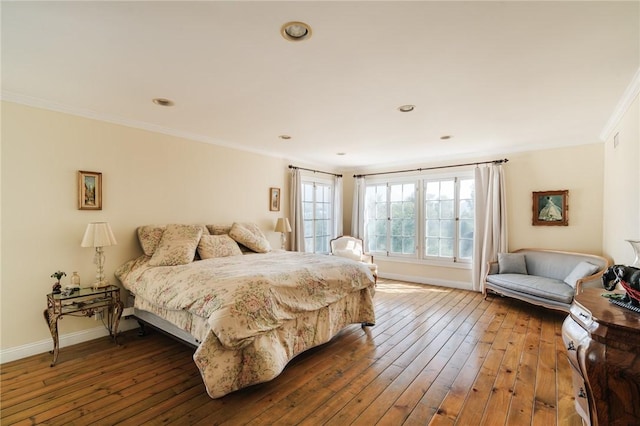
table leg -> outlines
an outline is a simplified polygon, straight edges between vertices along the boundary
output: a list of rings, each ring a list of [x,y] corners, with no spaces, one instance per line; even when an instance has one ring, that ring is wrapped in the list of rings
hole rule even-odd
[[[57,323],[59,318],[59,314],[51,313],[49,309],[45,309],[43,313],[45,320],[48,323],[54,346],[52,353],[53,353],[53,360],[50,366],[53,367],[57,361],[58,356],[59,352],[59,340]]]
[[[113,321],[110,332],[113,339],[116,344],[118,344],[117,340],[118,328],[124,306],[123,302],[119,301],[114,302],[113,313]]]

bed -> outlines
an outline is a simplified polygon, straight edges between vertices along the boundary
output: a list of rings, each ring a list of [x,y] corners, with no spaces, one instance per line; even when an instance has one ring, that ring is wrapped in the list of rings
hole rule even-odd
[[[280,374],[290,360],[303,351],[327,342],[349,324],[373,325],[375,321],[373,302],[376,281],[368,267],[352,260],[328,255],[272,250],[257,228],[248,226],[264,246],[255,253],[256,245],[233,232],[235,225],[221,229],[214,226],[175,225],[137,228],[144,254],[125,263],[117,269],[116,276],[134,298],[134,316],[164,330],[196,347],[193,358],[201,374],[208,393],[214,399],[242,388],[271,380]],[[214,257],[205,247],[215,240]]]

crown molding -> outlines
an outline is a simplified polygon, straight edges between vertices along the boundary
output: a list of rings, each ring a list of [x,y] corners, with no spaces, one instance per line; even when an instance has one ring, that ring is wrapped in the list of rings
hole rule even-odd
[[[43,99],[4,90],[0,94],[0,99],[4,101],[16,103],[28,106],[67,114],[100,121],[172,136],[213,145],[220,146],[240,151],[249,152],[270,157],[283,158],[283,154],[275,154],[263,150],[247,148],[230,142],[201,135],[165,127],[145,122],[126,119],[122,117],[101,113],[87,109],[72,107]]]
[[[603,142],[607,141],[635,99],[640,93],[640,69],[639,67],[613,112],[600,134],[600,138]]]

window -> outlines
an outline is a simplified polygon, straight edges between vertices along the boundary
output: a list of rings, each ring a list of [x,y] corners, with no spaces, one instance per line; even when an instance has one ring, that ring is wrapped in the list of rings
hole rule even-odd
[[[367,185],[365,196],[366,211],[365,215],[367,219],[365,224],[368,247],[368,251],[377,252],[385,252],[400,255],[410,255],[415,254],[416,246],[416,227],[415,204],[416,183],[386,183],[379,185]]]
[[[333,184],[325,181],[302,181],[302,196],[305,248],[305,252],[327,253],[330,251],[329,246],[329,242],[332,237],[333,223]]]
[[[474,180],[471,175],[463,174],[457,176],[423,177],[419,179],[400,179],[386,182],[374,181],[366,184],[365,195],[365,238],[368,251],[392,257],[397,257],[458,262],[471,262],[473,252],[474,220]]]

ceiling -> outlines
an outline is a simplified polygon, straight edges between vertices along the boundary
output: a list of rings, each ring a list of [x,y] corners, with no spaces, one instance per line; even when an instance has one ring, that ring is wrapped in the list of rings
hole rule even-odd
[[[336,170],[379,168],[387,166],[509,154],[513,152],[602,142],[599,136],[640,66],[640,2],[518,2],[432,2],[300,1],[166,2],[2,2],[2,95],[4,99],[185,137],[190,139],[267,154],[315,166],[325,165]],[[304,21],[312,27],[312,36],[306,41],[289,42],[280,35],[281,26],[288,21]],[[176,103],[172,108],[154,105],[152,98],[168,98]],[[399,105],[415,104],[414,112],[399,112]]]

